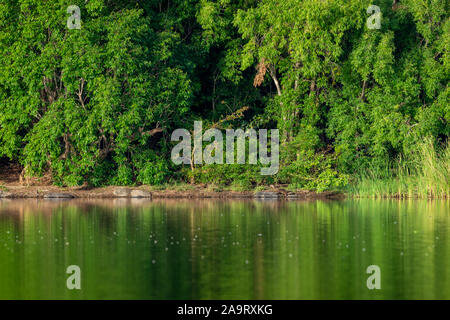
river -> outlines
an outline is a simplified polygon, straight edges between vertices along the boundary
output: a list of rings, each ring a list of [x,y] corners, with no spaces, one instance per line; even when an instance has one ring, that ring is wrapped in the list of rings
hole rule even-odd
[[[322,200],[300,201],[214,200],[162,200],[110,199],[106,200],[74,200],[60,201],[38,200],[0,200],[0,299],[450,299],[450,202],[445,200],[438,201],[414,200]],[[68,278],[67,267],[72,265],[79,266],[81,289],[68,290],[66,283]],[[378,266],[381,288],[369,290],[367,284],[367,268],[372,265]]]

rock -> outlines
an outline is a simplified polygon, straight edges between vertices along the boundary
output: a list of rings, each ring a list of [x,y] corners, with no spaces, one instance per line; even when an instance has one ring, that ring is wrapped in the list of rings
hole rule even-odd
[[[75,198],[75,196],[69,193],[65,193],[49,192],[51,193],[44,194],[44,196],[43,197],[48,199],[49,198],[53,199],[54,198],[65,198],[63,199]]]
[[[152,194],[149,192],[143,190],[137,189],[121,188],[118,188],[114,189],[113,194],[117,197],[122,198],[120,197],[127,198],[151,198]]]
[[[152,194],[150,192],[142,190],[136,189],[132,190],[131,189],[130,196],[132,198],[151,198],[152,196]]]
[[[11,196],[12,194],[9,192],[0,190],[0,198],[7,198]]]
[[[294,199],[300,198],[303,197],[299,194],[292,192],[290,192],[287,194],[287,198]]]
[[[265,198],[276,199],[280,197],[280,194],[277,192],[263,191],[265,192],[256,192],[254,195],[255,198]]]
[[[113,194],[117,197],[129,197],[130,195],[130,190],[127,188],[115,188],[113,192]]]

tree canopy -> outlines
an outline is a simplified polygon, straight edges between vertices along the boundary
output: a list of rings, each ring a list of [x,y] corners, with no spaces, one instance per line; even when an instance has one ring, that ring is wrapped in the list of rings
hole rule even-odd
[[[450,133],[449,70],[450,25],[448,1],[436,0],[216,0],[152,0],[144,1],[96,0],[80,1],[0,0],[0,156],[21,165],[26,175],[34,176],[50,172],[55,182],[62,185],[151,184],[182,180],[253,185],[272,183],[288,183],[300,188],[323,190],[345,185],[350,177],[370,168],[382,169],[401,159],[407,163],[413,161],[419,143],[428,137],[436,147],[446,145]],[[279,173],[272,177],[260,177],[257,168],[248,165],[210,166],[191,168],[174,165],[170,160],[171,132],[179,127],[192,130],[195,120],[202,120],[210,126],[220,124],[220,128],[279,128],[281,133],[281,161]],[[371,5],[380,6],[381,29],[368,29],[366,21],[370,16],[366,9]],[[79,6],[81,15],[81,29],[69,29],[67,7],[71,5]]]

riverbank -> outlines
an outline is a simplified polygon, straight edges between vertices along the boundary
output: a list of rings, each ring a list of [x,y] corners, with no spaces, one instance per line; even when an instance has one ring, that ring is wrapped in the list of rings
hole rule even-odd
[[[344,197],[344,193],[332,192],[326,192],[318,193],[311,191],[304,190],[300,191],[288,191],[284,189],[275,187],[264,190],[244,191],[219,190],[206,186],[201,186],[189,185],[188,191],[184,188],[176,187],[164,189],[155,189],[150,186],[128,187],[111,186],[100,188],[89,188],[81,187],[61,188],[54,186],[26,186],[14,185],[4,186],[0,186],[0,198],[30,198],[53,199],[66,199],[81,198],[94,199],[117,198],[199,198],[249,198],[272,199],[310,199],[339,198]]]
[[[254,198],[265,199],[318,199],[341,198],[345,197],[343,192],[318,192],[306,190],[288,190],[287,185],[280,185],[260,186],[254,189],[244,189],[240,190],[236,188],[209,184],[167,183],[167,184],[155,186],[147,185],[123,187],[124,186],[109,186],[96,188],[87,186],[65,187],[58,187],[53,184],[50,175],[45,175],[39,178],[29,178],[24,181],[21,177],[22,167],[12,164],[6,164],[0,167],[0,198],[19,199],[77,199],[75,198],[85,199],[141,198],[154,199],[165,199],[169,198],[178,199],[228,199],[237,198],[250,199]]]

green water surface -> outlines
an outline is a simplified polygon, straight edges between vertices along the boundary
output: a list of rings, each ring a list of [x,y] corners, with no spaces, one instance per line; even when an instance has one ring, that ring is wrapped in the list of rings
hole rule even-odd
[[[118,200],[88,201],[0,200],[0,299],[450,299],[450,201],[343,200],[339,201],[167,200]],[[66,267],[77,264],[81,271],[81,290],[68,290]],[[380,267],[381,289],[368,290],[366,268],[372,264]]]

